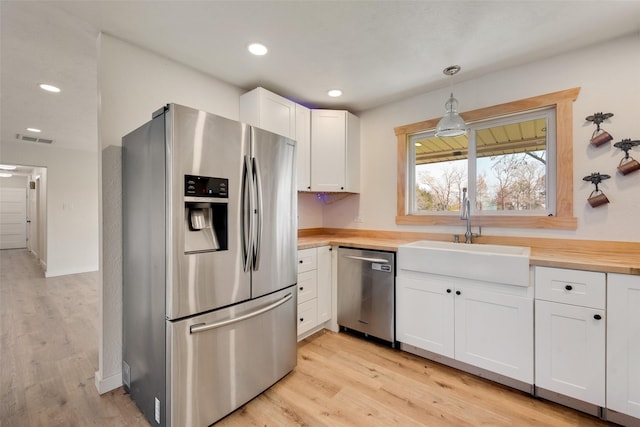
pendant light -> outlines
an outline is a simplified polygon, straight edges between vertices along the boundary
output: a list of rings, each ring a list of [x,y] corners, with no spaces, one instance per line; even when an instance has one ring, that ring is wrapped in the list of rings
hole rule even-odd
[[[435,137],[452,137],[461,136],[466,134],[466,124],[457,111],[458,103],[457,99],[453,95],[453,80],[451,80],[451,93],[450,97],[445,104],[446,113],[436,126]],[[457,65],[453,65],[443,69],[443,74],[451,77],[460,71],[461,67]]]

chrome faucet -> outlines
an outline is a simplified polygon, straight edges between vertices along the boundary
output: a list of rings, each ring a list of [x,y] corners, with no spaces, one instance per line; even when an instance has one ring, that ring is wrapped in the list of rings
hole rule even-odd
[[[465,186],[463,189],[463,198],[461,207],[460,212],[460,220],[466,220],[466,224],[465,241],[466,244],[472,244],[472,237],[479,237],[480,234],[476,234],[472,233],[471,228],[471,216],[470,201],[467,195],[467,189]]]

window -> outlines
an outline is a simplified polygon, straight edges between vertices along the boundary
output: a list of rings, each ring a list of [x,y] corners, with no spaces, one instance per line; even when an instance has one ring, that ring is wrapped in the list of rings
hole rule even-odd
[[[472,218],[474,225],[506,227],[575,229],[578,223],[573,216],[573,163],[572,130],[573,125],[572,104],[579,92],[579,88],[567,90],[463,113],[461,115],[469,125],[468,136],[449,138],[435,138],[432,133],[439,118],[395,128],[398,144],[398,195],[396,224],[458,225],[460,221],[458,215],[463,187],[470,188],[469,194],[475,214]]]
[[[555,215],[555,107],[482,121],[469,124],[467,135],[450,138],[437,138],[430,130],[409,135],[408,153],[409,165],[408,178],[409,211],[413,214],[423,214],[459,211],[462,198],[462,189],[466,187],[474,214]]]

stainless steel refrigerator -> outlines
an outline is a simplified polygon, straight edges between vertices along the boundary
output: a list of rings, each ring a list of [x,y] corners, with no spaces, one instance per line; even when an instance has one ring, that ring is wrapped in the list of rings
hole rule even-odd
[[[294,141],[248,125],[176,104],[170,104],[153,114],[151,121],[123,137],[123,381],[133,400],[153,425],[184,427],[210,425],[258,395],[291,371],[296,365],[296,285],[297,215]]]

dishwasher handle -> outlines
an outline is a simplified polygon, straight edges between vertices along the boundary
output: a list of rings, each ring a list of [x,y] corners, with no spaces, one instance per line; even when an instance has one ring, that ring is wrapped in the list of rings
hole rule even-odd
[[[364,261],[369,262],[385,264],[389,264],[390,262],[389,260],[380,258],[374,258],[364,257],[349,255],[344,255],[344,258],[348,258],[351,259]]]

